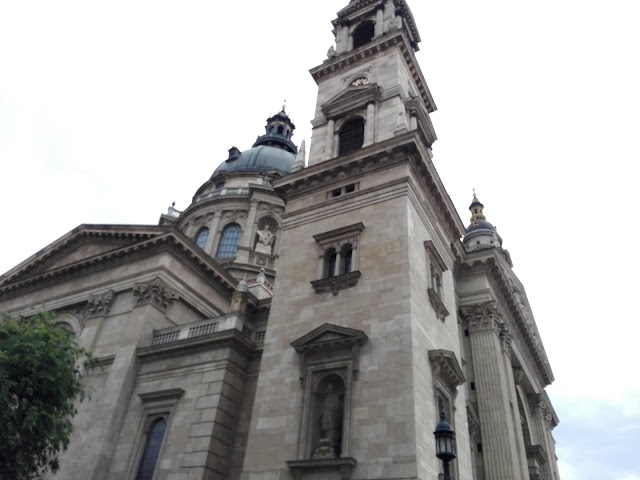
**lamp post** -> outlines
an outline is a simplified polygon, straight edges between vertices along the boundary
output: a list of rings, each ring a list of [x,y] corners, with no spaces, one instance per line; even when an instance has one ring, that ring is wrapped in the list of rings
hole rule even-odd
[[[451,480],[449,464],[451,460],[456,459],[455,433],[445,416],[444,409],[441,409],[440,416],[440,421],[437,426],[434,435],[436,443],[436,456],[443,462],[444,480]]]

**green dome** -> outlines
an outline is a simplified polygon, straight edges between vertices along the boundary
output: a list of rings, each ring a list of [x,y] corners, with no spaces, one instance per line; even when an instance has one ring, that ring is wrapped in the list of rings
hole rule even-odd
[[[214,171],[214,176],[221,173],[250,172],[260,172],[277,171],[283,173],[288,173],[291,169],[296,159],[295,154],[281,148],[263,145],[259,145],[236,155],[232,155]]]

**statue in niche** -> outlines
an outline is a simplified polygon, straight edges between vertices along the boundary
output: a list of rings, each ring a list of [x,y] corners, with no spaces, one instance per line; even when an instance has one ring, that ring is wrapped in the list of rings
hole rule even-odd
[[[275,241],[275,235],[271,231],[269,225],[265,225],[262,230],[257,230],[257,237],[258,237],[255,249],[256,252],[270,254],[272,253],[272,248]]]
[[[326,387],[326,392],[322,401],[320,420],[320,427],[321,437],[313,454],[313,458],[337,458],[339,451],[340,439],[342,428],[342,400],[339,394],[335,390],[333,383],[328,383]]]

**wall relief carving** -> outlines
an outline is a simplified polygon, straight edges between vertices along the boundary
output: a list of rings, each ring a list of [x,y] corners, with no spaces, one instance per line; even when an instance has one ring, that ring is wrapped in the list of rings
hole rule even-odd
[[[147,283],[138,283],[134,286],[133,291],[134,295],[137,299],[136,306],[152,304],[164,311],[171,303],[179,298],[178,294],[174,290],[167,286],[165,282],[157,276],[156,278]]]

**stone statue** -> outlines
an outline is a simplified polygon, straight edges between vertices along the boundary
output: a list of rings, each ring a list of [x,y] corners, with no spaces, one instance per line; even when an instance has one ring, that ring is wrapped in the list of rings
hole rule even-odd
[[[335,391],[334,385],[330,383],[327,386],[326,394],[323,399],[320,420],[321,437],[313,454],[313,458],[336,458],[338,455],[338,449],[341,431],[342,421],[342,402],[339,395]]]
[[[321,428],[323,437],[338,441],[339,435],[339,429],[341,422],[341,402],[339,396],[335,393],[333,384],[329,384],[327,387],[327,393],[324,399],[323,408],[321,419]]]
[[[255,251],[261,253],[271,254],[273,245],[275,240],[275,236],[270,230],[269,226],[265,225],[263,230],[257,230],[258,241],[256,245]]]
[[[327,57],[328,59],[332,59],[336,57],[336,51],[334,46],[332,44],[331,46],[327,52]]]

